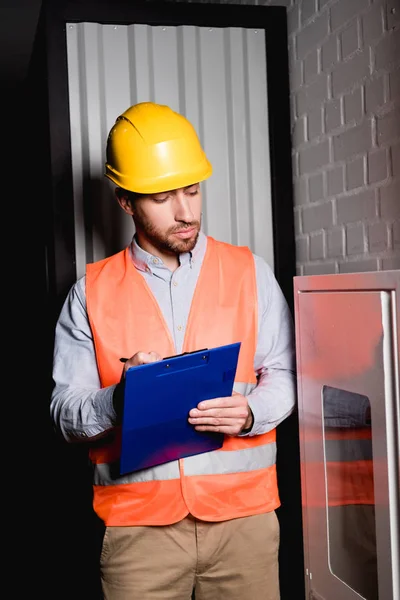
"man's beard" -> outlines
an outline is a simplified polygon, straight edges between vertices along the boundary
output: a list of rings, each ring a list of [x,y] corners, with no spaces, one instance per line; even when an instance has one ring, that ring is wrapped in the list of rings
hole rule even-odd
[[[187,252],[191,252],[194,248],[197,242],[201,225],[199,221],[185,222],[179,222],[174,226],[170,228],[164,233],[160,232],[151,222],[140,214],[140,211],[135,211],[135,226],[137,231],[143,234],[152,245],[160,251],[176,255]],[[185,239],[180,239],[172,235],[176,232],[192,228],[196,228],[197,232],[191,238]]]

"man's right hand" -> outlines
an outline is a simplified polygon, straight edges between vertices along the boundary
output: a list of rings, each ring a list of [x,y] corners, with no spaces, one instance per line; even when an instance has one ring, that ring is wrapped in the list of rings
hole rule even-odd
[[[156,351],[151,351],[148,353],[141,351],[139,351],[126,361],[124,364],[122,375],[122,378],[125,378],[125,374],[128,369],[132,367],[155,362],[162,360],[162,358]]]
[[[124,364],[121,378],[114,391],[113,398],[113,404],[115,412],[117,416],[117,423],[121,422],[123,404],[125,383],[125,376],[126,372],[129,368],[145,364],[148,364],[162,360],[162,358],[156,351],[151,351],[148,353],[141,351],[139,351],[127,360]]]

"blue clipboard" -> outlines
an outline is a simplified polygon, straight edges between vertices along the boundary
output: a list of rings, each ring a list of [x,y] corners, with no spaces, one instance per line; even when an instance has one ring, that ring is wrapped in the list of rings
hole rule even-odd
[[[120,475],[161,464],[178,459],[220,448],[223,443],[224,434],[209,432],[198,432],[188,421],[188,414],[201,400],[231,396],[236,372],[240,346],[240,342],[223,346],[166,358],[158,362],[130,368],[126,373],[122,427],[120,466]]]

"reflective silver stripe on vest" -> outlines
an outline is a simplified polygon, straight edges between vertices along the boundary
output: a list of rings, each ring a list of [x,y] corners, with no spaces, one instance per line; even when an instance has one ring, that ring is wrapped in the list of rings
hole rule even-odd
[[[276,463],[276,444],[274,442],[260,446],[234,451],[213,451],[189,457],[184,459],[184,474],[188,476],[246,472],[271,467]],[[143,470],[120,477],[113,477],[111,474],[117,465],[101,464],[95,465],[93,484],[98,485],[114,485],[163,480],[179,479],[179,464],[177,460],[163,465]]]
[[[263,445],[235,451],[214,451],[189,457],[184,459],[184,473],[189,476],[215,474],[223,474],[245,472],[262,469],[273,466],[276,461],[276,444],[274,442]]]
[[[105,463],[94,465],[94,472],[93,481],[94,485],[114,485],[163,480],[171,480],[180,478],[179,467],[178,461],[171,462],[146,469],[122,476],[118,476],[118,470],[119,462],[109,464]]]
[[[372,439],[341,439],[339,440],[325,440],[325,450],[327,462],[344,462],[372,460]]]
[[[234,391],[243,395],[244,396],[246,396],[251,393],[251,392],[256,386],[256,384],[239,382],[235,382],[233,387]]]

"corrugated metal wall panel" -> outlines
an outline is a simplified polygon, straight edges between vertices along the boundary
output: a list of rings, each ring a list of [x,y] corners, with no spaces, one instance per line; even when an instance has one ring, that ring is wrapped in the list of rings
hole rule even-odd
[[[267,81],[264,31],[237,28],[173,27],[138,25],[123,26],[88,23],[72,23],[67,26],[68,65],[76,238],[77,276],[83,275],[86,263],[102,258],[124,247],[130,240],[134,231],[132,223],[113,200],[113,186],[104,178],[105,144],[107,135],[117,116],[130,105],[142,101],[153,101],[164,104],[186,115],[196,129],[214,170],[212,177],[203,184],[203,228],[206,233],[226,242],[248,246],[273,266],[273,239],[270,182]]]
[[[248,155],[250,159],[249,195],[249,202],[252,207],[252,221],[254,225],[254,238],[252,245],[262,257],[273,257],[273,238],[272,229],[267,232],[264,223],[268,223],[272,226],[272,212],[270,186],[270,156],[268,139],[267,98],[266,90],[267,82],[267,76],[265,60],[265,45],[264,36],[255,31],[247,34],[247,63],[249,102],[249,150]]]

